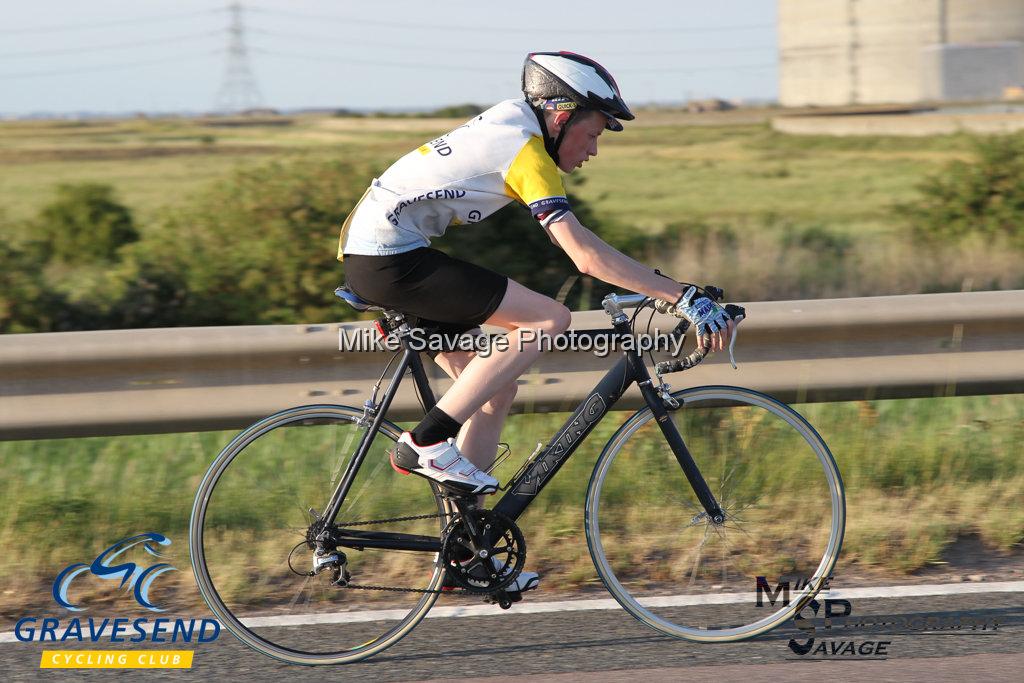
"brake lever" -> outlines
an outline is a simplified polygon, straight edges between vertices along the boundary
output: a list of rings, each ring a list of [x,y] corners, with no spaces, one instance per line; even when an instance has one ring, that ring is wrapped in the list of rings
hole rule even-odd
[[[738,315],[733,319],[735,323],[729,345],[728,349],[730,362],[734,370],[739,369],[734,358],[734,347],[738,336],[739,324],[744,318],[744,315]]]

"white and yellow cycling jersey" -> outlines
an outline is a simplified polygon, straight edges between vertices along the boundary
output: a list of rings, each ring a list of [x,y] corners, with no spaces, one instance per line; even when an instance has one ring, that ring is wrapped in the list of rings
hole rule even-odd
[[[557,167],[545,148],[538,119],[526,100],[506,100],[485,111],[465,124],[403,156],[374,181],[344,223],[339,242],[338,259],[344,254],[379,255],[395,254],[430,245],[430,238],[442,235],[449,226],[479,222],[513,200],[525,204],[543,225],[564,216],[569,206]]]

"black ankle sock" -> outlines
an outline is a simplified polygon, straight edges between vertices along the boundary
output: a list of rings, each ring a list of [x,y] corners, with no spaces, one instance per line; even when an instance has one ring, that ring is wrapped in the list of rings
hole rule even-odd
[[[412,439],[418,446],[425,446],[435,444],[450,438],[455,438],[463,425],[435,406],[428,412],[424,418],[411,432]]]

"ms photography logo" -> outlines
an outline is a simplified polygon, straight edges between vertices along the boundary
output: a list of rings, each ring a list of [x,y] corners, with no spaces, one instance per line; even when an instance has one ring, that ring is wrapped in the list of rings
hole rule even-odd
[[[803,617],[803,610],[809,606],[816,616],[823,605],[813,598],[793,618],[795,626],[811,637],[801,644],[795,639],[789,639],[788,646],[795,654],[802,656],[808,655],[826,658],[839,658],[886,659],[891,641],[873,640],[853,641],[829,639],[819,641],[815,647],[815,627],[810,619]],[[790,582],[786,577],[781,578],[773,592],[765,577],[759,575],[756,579],[756,606],[763,607],[765,594],[770,605],[774,606],[781,592],[783,606],[790,604]],[[848,600],[826,598],[824,602],[824,629],[830,630],[834,620],[840,621],[852,614],[852,605]],[[815,579],[797,577],[794,589],[798,591],[815,587]],[[818,593],[828,594],[831,589],[832,576],[821,578]],[[843,609],[841,613],[836,612],[837,605]]]
[[[818,638],[823,633],[827,636],[845,631],[857,635],[874,634],[937,633],[955,631],[963,635],[992,635],[999,627],[998,621],[958,613],[906,614],[870,614],[854,617],[852,604],[848,599],[826,598],[821,601],[813,599],[792,617],[794,625],[808,637],[802,642],[791,638],[788,643],[789,649],[800,657],[882,659],[887,658],[892,640],[869,639]],[[782,605],[790,604],[790,581],[782,577],[773,591],[765,577],[757,577],[755,606],[763,607],[766,599],[771,607],[781,598]],[[796,590],[814,588],[813,579],[796,579]],[[828,594],[832,577],[827,577],[821,581],[820,593]],[[815,616],[808,618],[804,613],[809,606]]]
[[[61,643],[209,643],[220,636],[220,624],[212,619],[101,617],[74,617],[67,619],[27,615],[15,624],[14,636],[20,642]],[[173,541],[161,534],[148,532],[119,540],[102,551],[89,563],[78,562],[67,566],[55,578],[50,592],[57,605],[71,613],[83,612],[86,608],[72,599],[73,590],[91,577],[117,584],[117,588],[131,595],[139,606],[151,612],[162,612],[166,609],[157,605],[150,595],[155,580],[176,568],[166,562],[142,563],[146,558],[138,549],[160,560],[163,556],[160,549],[169,547]],[[43,650],[40,668],[190,668],[192,660],[192,650]],[[134,561],[128,558],[129,553],[137,557]]]
[[[805,642],[800,643],[795,639],[789,639],[788,646],[793,652],[802,656],[808,655],[826,658],[838,658],[855,657],[863,659],[886,659],[888,655],[888,647],[892,645],[892,640],[862,640],[822,639],[815,648],[815,627],[811,621],[803,617],[802,610],[794,616],[794,624],[809,636]],[[831,629],[833,619],[843,620],[853,612],[850,601],[838,599],[827,599],[823,602],[825,607],[824,629]],[[816,616],[822,604],[813,599],[808,603]],[[840,604],[844,610],[841,614],[836,614],[833,608]]]
[[[152,611],[161,612],[166,610],[157,607],[149,601],[148,592],[151,584],[161,573],[177,570],[168,563],[160,563],[144,568],[132,562],[125,562],[115,565],[111,565],[119,556],[134,546],[141,544],[145,551],[156,558],[162,557],[153,545],[166,546],[171,545],[171,540],[160,534],[150,532],[120,540],[108,548],[95,558],[91,564],[78,563],[70,565],[59,574],[54,582],[52,592],[55,601],[64,608],[73,611],[81,611],[83,609],[71,603],[68,598],[68,590],[73,579],[84,572],[88,572],[100,578],[112,580],[121,579],[119,587],[133,590],[135,600],[142,606]]]

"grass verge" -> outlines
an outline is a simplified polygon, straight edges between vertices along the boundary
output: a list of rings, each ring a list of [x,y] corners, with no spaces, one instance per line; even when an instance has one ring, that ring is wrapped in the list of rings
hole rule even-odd
[[[1008,554],[1024,541],[1024,465],[1016,446],[1024,440],[1024,396],[990,396],[805,405],[796,407],[815,425],[833,451],[847,486],[848,522],[842,565],[848,568],[870,567],[896,574],[913,572],[943,561],[943,550],[961,536],[976,535],[989,553]],[[9,549],[0,559],[0,603],[6,616],[30,606],[50,606],[49,586],[57,572],[72,562],[87,562],[116,539],[144,531],[158,531],[173,538],[172,557],[180,589],[194,595],[187,557],[187,525],[194,492],[208,464],[233,435],[224,432],[1,443],[0,458],[5,476],[0,488],[0,544]],[[541,571],[551,589],[577,587],[598,583],[583,536],[582,501],[591,470],[601,447],[626,415],[617,412],[604,421],[537,500],[519,524],[527,535],[531,568]],[[538,441],[546,441],[559,427],[565,415],[524,415],[511,418],[504,435],[517,457],[500,468],[500,478],[507,479]],[[409,477],[388,491],[370,491],[385,507],[401,507],[406,488],[421,483]],[[622,544],[621,552],[642,559],[651,550],[649,537]],[[262,482],[286,476],[287,470],[265,472]],[[275,510],[272,498],[264,498],[266,512]],[[259,499],[259,487],[248,489]]]

